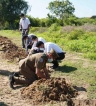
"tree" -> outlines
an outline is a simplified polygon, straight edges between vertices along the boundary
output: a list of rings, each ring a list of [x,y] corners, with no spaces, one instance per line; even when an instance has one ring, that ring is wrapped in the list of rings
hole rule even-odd
[[[1,19],[3,23],[6,21],[8,21],[10,26],[11,27],[12,27],[15,21],[15,20],[19,18],[19,15],[21,12],[26,13],[28,9],[29,6],[26,1],[22,0],[0,0],[0,17],[3,17]]]
[[[59,1],[61,0],[56,0],[54,1],[49,3],[48,9],[49,9],[52,14],[53,15],[58,18],[59,18],[63,21],[64,18],[67,18],[71,16],[71,14],[72,16],[75,10],[74,6],[72,4],[69,0],[64,0],[66,1],[63,0]]]

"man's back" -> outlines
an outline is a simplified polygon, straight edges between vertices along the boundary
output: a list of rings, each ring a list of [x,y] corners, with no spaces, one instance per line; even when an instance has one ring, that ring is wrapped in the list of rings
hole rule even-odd
[[[47,55],[46,55],[43,53],[36,53],[38,54],[33,54],[24,59],[20,60],[19,65],[21,66],[19,67],[26,68],[27,66],[31,68],[30,69],[36,70],[34,69],[37,68],[41,69],[45,67],[46,67]]]
[[[51,42],[47,42],[45,43],[44,44],[45,49],[44,52],[48,53],[51,49],[52,48],[57,52],[55,53],[59,53],[64,51],[56,44]]]

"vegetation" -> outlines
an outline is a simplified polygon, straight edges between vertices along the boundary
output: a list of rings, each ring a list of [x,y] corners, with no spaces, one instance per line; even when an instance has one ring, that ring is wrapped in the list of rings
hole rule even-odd
[[[22,12],[26,13],[28,9],[29,6],[28,5],[26,1],[22,0],[0,0],[0,21],[1,25],[5,26],[5,29],[7,27],[11,29],[13,29],[17,27],[16,25],[18,21],[16,20],[19,19],[19,16],[21,12]]]
[[[60,1],[61,0],[55,0],[57,1],[50,2],[48,8],[51,12],[53,17],[57,17],[61,19],[62,23],[63,26],[63,20],[69,18],[72,14],[73,16],[73,13],[75,9],[71,2],[69,0],[65,0],[64,2],[64,0]]]
[[[76,27],[72,26],[68,26],[62,27],[57,24],[53,24],[48,28],[42,27],[44,28],[38,27],[33,27],[31,28],[30,33],[33,33],[37,35],[38,37],[41,36],[47,40],[45,41],[50,41],[55,43],[59,45],[66,53],[66,56],[64,60],[60,62],[60,67],[56,69],[56,71],[51,75],[54,77],[59,77],[59,76],[68,78],[74,86],[76,86],[86,88],[86,92],[88,93],[88,98],[93,99],[91,98],[96,98],[96,72],[95,74],[96,68],[96,32],[96,26],[87,24],[87,25],[80,26]],[[5,30],[1,30],[0,33],[0,35],[8,37],[15,43],[20,47],[21,45],[21,36],[19,31]],[[90,26],[90,31],[89,29]]]
[[[75,52],[82,53],[82,56],[85,58],[89,58],[91,60],[96,60],[96,31],[95,33],[96,29],[96,26],[93,25],[93,26],[89,24],[81,26],[71,28],[72,26],[69,27],[65,26],[67,27],[62,27],[56,23],[54,24],[53,24],[48,28],[42,27],[44,28],[37,27],[33,27],[30,29],[30,33],[34,33],[38,36],[41,36],[46,39],[46,41],[52,42],[56,43],[62,47],[62,49],[66,51],[70,51]],[[18,39],[19,36],[20,39],[18,40],[20,41],[21,38],[20,34],[21,33],[17,31],[16,30],[14,34],[14,31],[9,31],[5,30],[7,31],[0,31],[3,35],[9,36],[13,35],[13,38],[17,33],[17,37],[15,37],[16,39],[14,39],[14,40]],[[89,28],[90,26],[90,30]]]

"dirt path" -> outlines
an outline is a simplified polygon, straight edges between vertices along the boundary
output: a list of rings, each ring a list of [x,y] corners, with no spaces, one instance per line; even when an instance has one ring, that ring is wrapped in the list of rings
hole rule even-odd
[[[21,95],[20,90],[20,88],[15,90],[12,90],[9,86],[9,74],[10,76],[11,72],[16,71],[18,71],[18,65],[13,65],[15,64],[8,63],[4,60],[1,58],[1,55],[0,58],[0,106],[24,106],[22,105],[27,106],[32,106],[32,104],[29,104],[28,100],[24,100],[22,99],[20,93]]]

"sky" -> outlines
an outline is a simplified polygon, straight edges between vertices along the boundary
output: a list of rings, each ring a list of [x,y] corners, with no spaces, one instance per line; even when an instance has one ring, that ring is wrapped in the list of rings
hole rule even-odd
[[[94,15],[96,15],[96,0],[68,0],[71,2],[75,9],[74,15],[81,18],[82,17],[90,17]],[[51,12],[47,9],[45,8],[47,8],[49,3],[55,0],[24,0],[28,2],[28,3],[31,7],[31,11],[27,11],[29,12],[27,14],[35,18],[46,18],[48,13],[49,13]]]

